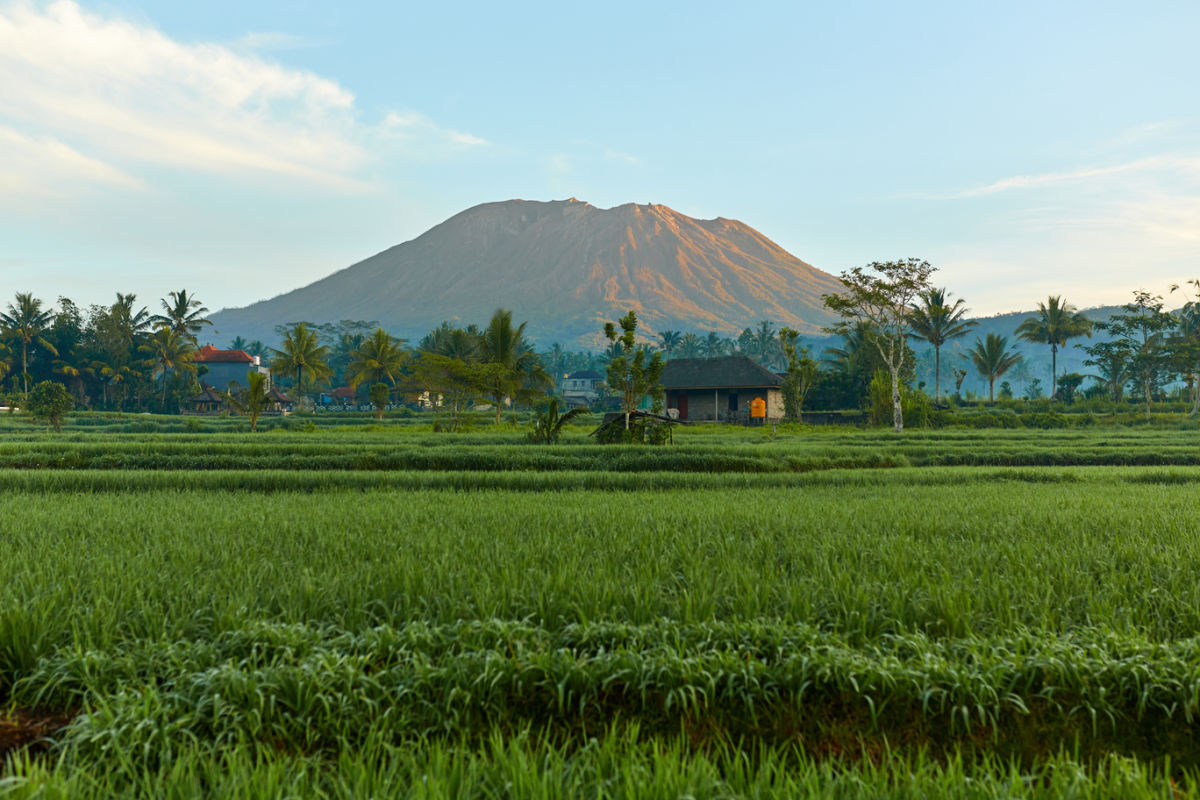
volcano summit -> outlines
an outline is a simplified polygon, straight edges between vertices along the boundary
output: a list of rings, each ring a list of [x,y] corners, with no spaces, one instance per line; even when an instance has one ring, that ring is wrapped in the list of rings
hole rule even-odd
[[[646,334],[672,329],[733,335],[765,319],[811,334],[831,319],[819,297],[842,288],[838,279],[803,262],[746,224],[731,219],[696,220],[662,205],[627,204],[604,210],[574,199],[548,202],[513,200],[483,204],[465,210],[410,241],[395,246],[307,286],[244,308],[222,310],[211,317],[222,338],[238,335],[272,341],[274,325],[301,320],[320,322],[353,319],[377,320],[386,330],[414,341],[446,319],[456,324],[485,323],[497,306],[513,309],[515,321],[528,320],[527,334],[543,345],[557,340],[572,348],[597,345],[602,324],[635,309]]]

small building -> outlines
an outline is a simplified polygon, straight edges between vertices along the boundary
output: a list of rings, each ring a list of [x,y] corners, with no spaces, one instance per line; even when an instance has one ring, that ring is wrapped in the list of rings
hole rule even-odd
[[[745,356],[731,356],[715,358],[679,358],[668,361],[659,381],[664,388],[667,408],[676,410],[680,420],[711,420],[737,422],[750,422],[752,405],[756,399],[765,404],[765,420],[781,419],[784,415],[781,387],[784,379]]]
[[[201,393],[188,400],[188,408],[190,413],[199,414],[217,414],[226,408],[225,396],[206,383],[201,383]]]
[[[270,378],[269,368],[261,365],[259,356],[251,356],[243,350],[220,350],[210,345],[204,345],[194,357],[194,363],[199,366],[204,366],[207,370],[202,377],[203,381],[211,386],[226,389],[230,383],[236,382],[240,387],[248,386],[247,376],[250,371],[257,371]]]
[[[269,400],[271,404],[271,413],[277,413],[285,416],[293,411],[293,402],[276,387],[272,385],[267,394]]]
[[[592,370],[582,370],[570,374],[563,379],[562,386],[563,399],[569,404],[576,405],[582,404],[589,405],[596,401],[600,393],[600,388],[604,381],[604,376]]]

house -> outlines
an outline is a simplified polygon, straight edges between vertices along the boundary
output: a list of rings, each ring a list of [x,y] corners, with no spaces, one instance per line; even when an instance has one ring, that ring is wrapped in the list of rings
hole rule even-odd
[[[210,345],[204,345],[196,354],[193,360],[196,365],[205,367],[207,371],[201,377],[202,381],[211,386],[224,390],[233,382],[244,388],[247,384],[247,376],[250,371],[257,371],[270,378],[270,369],[261,365],[259,356],[251,356],[243,350],[220,350]]]
[[[199,414],[215,414],[222,411],[226,406],[224,395],[205,383],[201,383],[202,391],[188,401],[189,412]]]
[[[765,403],[765,416],[766,420],[781,419],[784,415],[781,387],[784,379],[745,356],[731,356],[716,358],[679,358],[668,361],[659,380],[664,389],[667,409],[676,409],[679,420],[694,420],[747,421],[751,412],[751,405],[757,398]]]
[[[600,395],[600,388],[605,379],[601,374],[591,370],[582,370],[567,375],[562,381],[562,391],[563,399],[570,405],[592,405]]]

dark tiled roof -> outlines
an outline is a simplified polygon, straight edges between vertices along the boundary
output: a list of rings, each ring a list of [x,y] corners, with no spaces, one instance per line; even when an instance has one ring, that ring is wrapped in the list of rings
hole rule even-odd
[[[270,390],[268,391],[267,396],[272,400],[279,403],[291,403],[290,399],[285,395],[276,387],[272,386]]]
[[[196,403],[220,403],[224,401],[224,396],[208,385],[202,383],[202,391],[197,395],[192,398],[191,402]]]
[[[776,387],[782,385],[782,378],[745,356],[730,356],[717,358],[681,358],[668,361],[661,377],[661,383],[664,388],[670,390],[701,388],[707,389],[722,388],[753,388]]]
[[[584,370],[571,373],[567,378],[573,380],[594,379],[603,379],[603,376],[596,372],[591,370]]]

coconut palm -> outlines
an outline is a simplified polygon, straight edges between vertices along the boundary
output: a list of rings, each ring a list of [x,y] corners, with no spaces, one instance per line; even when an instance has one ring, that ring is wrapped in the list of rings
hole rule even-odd
[[[1068,340],[1082,336],[1091,336],[1092,322],[1059,296],[1050,296],[1045,304],[1038,302],[1038,316],[1027,318],[1016,329],[1017,338],[1036,343],[1049,344],[1052,355],[1052,366],[1051,387],[1056,386],[1057,375],[1056,362],[1057,353],[1060,347],[1065,347]]]
[[[680,340],[676,350],[681,358],[696,358],[700,357],[703,347],[704,341],[699,338],[695,333],[686,333]]]
[[[977,337],[973,348],[969,351],[969,355],[975,367],[982,377],[986,378],[989,383],[989,402],[994,402],[994,382],[1024,358],[1020,354],[1007,352],[1007,338],[993,333],[988,333],[985,340],[981,340]]]
[[[146,344],[139,346],[139,351],[149,355],[159,366],[162,376],[162,406],[166,410],[168,378],[172,369],[189,373],[196,373],[196,367],[193,361],[195,353],[194,339],[189,333],[170,327],[160,327],[148,340]]]
[[[935,404],[940,400],[940,349],[949,340],[961,337],[977,324],[975,321],[961,319],[969,310],[964,305],[964,301],[960,298],[949,304],[949,292],[944,288],[931,288],[919,296],[920,304],[913,304],[909,324],[915,336],[928,342],[935,348]]]
[[[714,358],[725,354],[726,348],[725,340],[715,331],[710,331],[702,341],[702,345],[701,349],[705,358]]]
[[[506,396],[516,400],[528,400],[540,393],[552,383],[532,347],[524,338],[525,321],[515,328],[512,324],[512,311],[498,308],[479,338],[479,346],[482,364],[498,365],[495,380],[489,385],[489,393],[496,405],[495,422],[499,425],[501,404]]]
[[[559,413],[560,402],[558,397],[550,397],[546,409],[539,412],[534,422],[533,430],[530,435],[531,441],[549,444],[557,443],[563,427],[576,418],[590,412],[587,406],[578,406],[563,413]]]
[[[330,377],[333,373],[327,362],[329,352],[327,347],[320,345],[317,332],[303,322],[299,322],[284,331],[284,337],[281,349],[272,349],[273,357],[271,364],[272,371],[295,375],[295,391],[298,395],[302,390],[303,382],[306,372],[311,381],[317,381]]]
[[[202,330],[204,325],[211,325],[211,321],[202,316],[210,311],[201,302],[185,290],[169,292],[169,299],[163,298],[161,302],[164,313],[150,317],[150,322],[155,326],[168,328],[181,335],[186,334],[194,337]],[[243,349],[239,347],[232,349]]]
[[[679,331],[671,330],[664,330],[659,335],[659,344],[667,359],[671,358],[679,344],[681,340],[681,335]]]
[[[0,314],[0,323],[8,334],[16,338],[21,343],[23,393],[28,397],[28,354],[31,346],[40,347],[57,356],[58,352],[51,343],[44,338],[43,333],[50,327],[54,314],[49,310],[42,310],[42,300],[33,297],[31,293],[17,293],[13,302],[8,305],[7,313]]]
[[[225,392],[225,399],[229,406],[239,413],[248,416],[251,424],[251,432],[256,432],[258,419],[262,412],[268,408],[271,401],[267,376],[256,370],[248,372],[247,379],[248,386],[240,395],[236,395],[231,392]]]
[[[381,383],[385,378],[393,387],[407,356],[401,346],[405,340],[397,340],[380,327],[370,337],[364,340],[359,348],[351,353],[352,361],[347,365],[346,372],[349,386],[353,388],[366,381],[372,384]]]
[[[236,336],[230,343],[228,349],[233,350],[239,350],[246,351],[249,344],[242,336]]]

